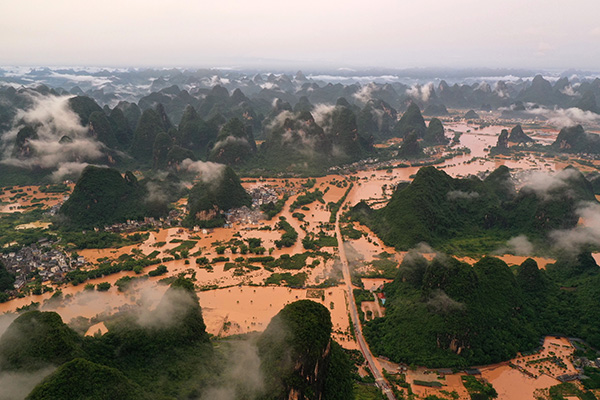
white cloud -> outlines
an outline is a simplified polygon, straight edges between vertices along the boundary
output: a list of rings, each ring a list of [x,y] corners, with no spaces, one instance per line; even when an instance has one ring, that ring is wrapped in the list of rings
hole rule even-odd
[[[34,92],[29,92],[35,105],[27,110],[19,110],[15,118],[13,128],[2,136],[1,146],[3,155],[2,163],[25,168],[39,167],[47,169],[54,169],[66,162],[80,163],[101,158],[104,154],[104,144],[87,135],[88,129],[80,124],[79,117],[69,108],[68,101],[71,96],[44,96]],[[27,125],[34,126],[38,137],[29,140],[29,144],[34,153],[34,157],[18,158],[12,156],[15,141],[19,130]],[[68,136],[71,141],[60,142],[64,136]]]
[[[427,102],[431,96],[434,92],[434,86],[432,82],[430,82],[424,85],[417,84],[413,86],[406,90],[406,94],[415,99],[425,102]]]
[[[210,182],[221,177],[223,174],[225,167],[223,164],[216,163],[212,162],[194,161],[188,158],[188,159],[183,160],[181,164],[182,168],[194,173],[199,174],[201,179],[206,182]]]
[[[567,187],[569,180],[578,177],[579,173],[577,170],[569,168],[554,173],[550,173],[539,171],[528,171],[524,173],[523,188],[524,191],[533,191],[538,196],[543,199],[548,200],[551,198],[551,192]]]
[[[585,202],[577,209],[577,213],[580,217],[580,223],[574,228],[570,230],[558,230],[551,232],[550,236],[556,247],[562,250],[572,252],[579,252],[582,247],[586,245],[600,245],[600,204],[595,203]]]

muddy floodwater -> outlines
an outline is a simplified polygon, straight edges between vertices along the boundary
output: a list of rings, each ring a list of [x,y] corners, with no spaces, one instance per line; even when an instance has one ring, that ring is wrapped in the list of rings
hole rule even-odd
[[[139,253],[143,255],[155,254],[168,269],[166,276],[141,278],[157,266],[148,266],[138,276],[131,270],[87,281],[77,286],[67,284],[55,285],[53,289],[62,291],[62,300],[51,299],[52,293],[28,296],[0,304],[0,312],[12,312],[31,303],[39,303],[42,310],[58,312],[66,323],[80,317],[92,319],[85,335],[103,335],[107,330],[102,318],[133,306],[153,310],[168,286],[159,282],[163,278],[183,275],[194,278],[208,333],[221,337],[264,330],[271,319],[286,305],[301,299],[309,299],[323,304],[331,313],[335,340],[348,349],[359,349],[350,332],[347,294],[341,281],[337,246],[321,247],[322,254],[308,256],[305,267],[295,270],[268,268],[257,262],[251,270],[231,266],[236,259],[246,261],[257,254],[240,254],[232,242],[259,239],[266,255],[278,257],[305,253],[302,240],[306,234],[335,236],[327,204],[339,202],[352,182],[353,188],[348,192],[343,211],[363,200],[376,209],[386,205],[398,183],[411,181],[420,168],[405,160],[397,160],[388,167],[363,169],[348,175],[329,175],[317,178],[309,191],[321,190],[323,198],[293,210],[289,208],[310,183],[304,178],[246,180],[243,184],[246,189],[265,187],[276,192],[280,199],[285,192],[289,197],[281,213],[271,219],[237,221],[227,228],[191,230],[179,228],[170,228],[148,233],[148,239],[140,244],[116,248],[77,250],[94,269],[101,260],[116,260],[123,255]],[[535,170],[555,171],[574,161],[576,157],[551,158],[524,151],[518,155],[489,157],[489,149],[496,145],[500,132],[513,126],[494,125],[481,128],[461,122],[445,123],[446,135],[451,139],[455,133],[461,133],[459,141],[450,151],[467,147],[469,151],[435,165],[453,177],[484,174],[504,165],[517,171]],[[481,368],[483,378],[493,384],[499,394],[499,399],[533,400],[535,391],[557,384],[559,375],[575,372],[571,362],[572,346],[565,338],[546,338],[542,353],[530,356],[520,356],[508,362]],[[366,275],[373,273],[373,262],[384,258],[399,265],[406,253],[387,246],[366,227],[353,222],[352,227],[361,233],[360,237],[346,240],[343,244],[351,268]],[[48,208],[61,203],[69,193],[41,193],[34,187],[23,186],[4,192],[0,197],[0,213],[22,212],[36,203]],[[424,368],[407,371],[407,382],[441,380],[444,390],[457,392],[460,399],[469,399],[461,380],[462,374],[451,374],[438,377],[438,373]],[[318,285],[328,279],[337,277],[340,284],[324,288],[289,288],[284,280],[280,286],[266,285],[265,281],[275,273],[306,274],[305,285]],[[281,216],[299,233],[298,241],[291,247],[277,248],[276,244],[283,232],[276,227]],[[373,293],[373,300],[362,302],[362,312],[370,319],[385,315],[385,305]],[[539,143],[550,144],[556,137],[558,130],[544,127],[524,130]],[[377,292],[392,276],[361,279],[364,289]],[[172,251],[186,241],[191,244],[188,258],[172,259]],[[125,292],[118,291],[115,282],[125,276],[140,278]],[[438,389],[412,384],[412,390],[421,397],[440,394]],[[510,265],[520,265],[527,257],[501,253],[500,258]],[[104,292],[85,290],[85,284],[96,285],[103,282],[111,283],[111,288]],[[196,263],[198,257],[208,258],[227,257],[227,261],[212,262],[210,268]],[[543,361],[551,352],[563,360],[565,368]],[[49,222],[37,222],[20,225],[17,229],[48,228]],[[399,365],[378,358],[377,363],[389,371],[398,371]],[[541,269],[556,261],[550,258],[533,257]],[[576,164],[582,171],[593,170],[589,165]],[[476,259],[466,257],[459,259],[473,265]],[[593,253],[595,260],[600,263],[600,253]],[[222,253],[216,253],[219,246],[227,247]],[[428,253],[425,258],[432,259],[436,254]],[[186,205],[183,199],[177,207]]]
[[[323,289],[296,289],[272,286],[265,287],[245,286],[236,286],[227,288],[199,292],[199,296],[208,333],[221,336],[264,330],[273,316],[277,314],[284,306],[298,300],[309,299],[322,304],[330,311],[333,325],[333,330],[337,332],[348,332],[349,322],[346,307],[346,301],[344,289],[340,286]]]
[[[574,348],[566,338],[548,337],[544,338],[544,343],[541,352],[526,356],[518,356],[510,361],[476,368],[481,372],[475,377],[491,383],[497,392],[499,400],[535,400],[537,392],[560,383],[559,376],[578,373],[571,362]],[[431,395],[440,396],[445,392],[456,392],[461,400],[469,400],[470,396],[462,382],[465,372],[455,373],[445,370],[436,370],[419,367],[415,369],[402,370],[399,365],[384,359],[377,359],[382,367],[393,373],[404,372],[413,392],[423,398]],[[414,381],[433,382],[438,382],[442,384],[441,388],[436,388],[419,385]],[[551,361],[549,357],[557,357],[562,363],[561,365]]]
[[[547,388],[560,383],[558,376],[578,373],[571,361],[574,348],[566,338],[545,337],[543,349],[540,353],[527,356],[521,356],[501,365],[482,368],[482,376],[492,384],[498,393],[500,400],[531,400],[535,398],[534,394],[536,390]],[[548,360],[549,356],[557,356],[565,365],[561,366]]]

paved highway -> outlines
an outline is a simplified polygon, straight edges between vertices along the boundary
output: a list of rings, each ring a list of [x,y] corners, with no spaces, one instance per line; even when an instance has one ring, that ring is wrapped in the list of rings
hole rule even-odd
[[[383,376],[382,371],[378,368],[373,356],[364,338],[356,304],[353,293],[349,265],[346,256],[339,224],[339,218],[342,208],[341,206],[336,217],[336,234],[338,242],[338,248],[340,260],[342,264],[343,275],[347,291],[352,323],[354,326],[355,335],[361,351],[369,366],[375,378],[377,384],[389,400],[396,400],[394,395],[387,382]]]

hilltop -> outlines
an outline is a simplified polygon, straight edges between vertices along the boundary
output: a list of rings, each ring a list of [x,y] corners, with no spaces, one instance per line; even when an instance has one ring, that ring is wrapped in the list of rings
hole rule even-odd
[[[544,238],[552,230],[573,228],[579,220],[576,210],[580,201],[596,202],[591,185],[580,172],[573,168],[568,168],[561,172],[559,178],[564,185],[544,192],[532,185],[516,190],[507,167],[501,166],[483,180],[473,177],[463,179],[453,178],[444,172],[433,167],[422,167],[410,184],[396,189],[387,205],[379,210],[372,210],[362,201],[354,207],[350,215],[370,227],[387,244],[403,250],[409,249],[424,241],[432,246],[457,251],[488,251],[511,237],[524,234],[531,238]]]
[[[329,311],[323,306],[307,300],[300,301],[287,305],[273,319],[263,334],[238,339],[239,345],[256,349],[257,358],[245,361],[262,382],[254,382],[237,376],[234,381],[226,379],[228,366],[223,360],[234,359],[241,348],[232,344],[216,346],[208,337],[193,282],[183,277],[174,281],[150,316],[142,317],[143,310],[119,313],[105,321],[109,331],[102,336],[82,337],[65,324],[57,314],[52,312],[28,311],[17,318],[0,339],[0,354],[3,360],[2,371],[49,373],[40,371],[50,363],[59,367],[31,389],[28,399],[62,398],[67,397],[75,399],[102,398],[160,399],[196,397],[202,394],[209,395],[225,389],[235,398],[254,396],[263,399],[287,398],[292,393],[300,394],[300,398],[340,399],[352,397],[352,381],[348,358],[331,338],[331,322]]]

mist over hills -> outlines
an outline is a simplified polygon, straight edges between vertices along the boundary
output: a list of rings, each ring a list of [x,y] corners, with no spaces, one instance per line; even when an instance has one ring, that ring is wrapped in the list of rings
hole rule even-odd
[[[264,332],[224,341],[211,338],[207,332],[198,298],[191,280],[179,277],[172,283],[152,312],[142,307],[133,307],[110,317],[105,322],[110,330],[103,336],[84,337],[63,322],[56,312],[27,311],[18,316],[0,338],[0,375],[11,374],[16,379],[27,376],[20,384],[9,383],[3,386],[3,394],[18,393],[9,398],[48,399],[52,398],[87,399],[165,399],[182,398],[199,399],[284,399],[295,393],[303,398],[344,399],[352,397],[351,366],[345,353],[332,339],[332,325],[329,311],[322,305],[305,299],[285,306],[272,320]]]
[[[142,109],[150,108],[158,102],[165,104],[167,100],[184,103],[189,103],[208,94],[215,85],[219,85],[231,92],[238,88],[251,100],[263,99],[270,104],[277,97],[294,105],[303,94],[313,103],[335,103],[338,97],[363,97],[368,90],[376,93],[373,97],[387,102],[394,107],[401,110],[407,99],[419,100],[420,106],[430,103],[441,103],[449,107],[461,106],[475,108],[488,104],[495,108],[510,106],[511,101],[534,102],[542,105],[575,106],[589,90],[598,96],[598,73],[571,70],[560,73],[546,73],[538,71],[505,69],[477,69],[449,70],[428,68],[407,70],[392,70],[388,69],[315,71],[311,72],[199,69],[102,69],[2,68],[0,72],[0,81],[15,88],[42,84],[54,89],[61,94],[86,95],[95,99],[99,104],[113,107],[120,101],[137,102]]]
[[[482,180],[476,177],[461,179],[451,177],[444,172],[433,167],[422,167],[409,185],[398,187],[387,205],[381,209],[373,210],[364,202],[358,203],[350,213],[353,217],[369,226],[385,243],[405,251],[423,242],[438,248],[442,246],[448,253],[464,252],[491,251],[501,243],[513,237],[524,235],[525,240],[546,241],[553,232],[561,230],[562,234],[576,227],[585,204],[597,204],[592,185],[577,169],[570,167],[541,179],[532,174],[518,191],[508,168],[502,165]]]
[[[287,172],[320,173],[332,166],[356,161],[374,155],[373,144],[394,137],[403,138],[413,130],[420,146],[407,146],[402,152],[410,158],[421,154],[417,147],[446,144],[443,127],[437,120],[426,127],[422,115],[444,115],[451,109],[471,109],[472,119],[493,110],[508,118],[524,118],[550,122],[560,127],[600,124],[597,99],[600,94],[600,79],[586,73],[569,72],[567,77],[530,76],[524,71],[502,78],[496,75],[511,71],[446,71],[432,70],[396,72],[392,75],[364,75],[370,71],[344,71],[339,76],[298,72],[294,74],[211,70],[100,70],[39,68],[16,72],[4,69],[0,79],[0,143],[2,162],[7,170],[5,183],[11,184],[11,177],[24,173],[31,182],[76,178],[87,164],[105,165],[122,169],[143,169],[180,171],[184,159],[218,162],[262,174],[287,168]],[[524,143],[529,138],[513,133],[509,141]],[[482,72],[480,77],[472,76],[474,72]]]

